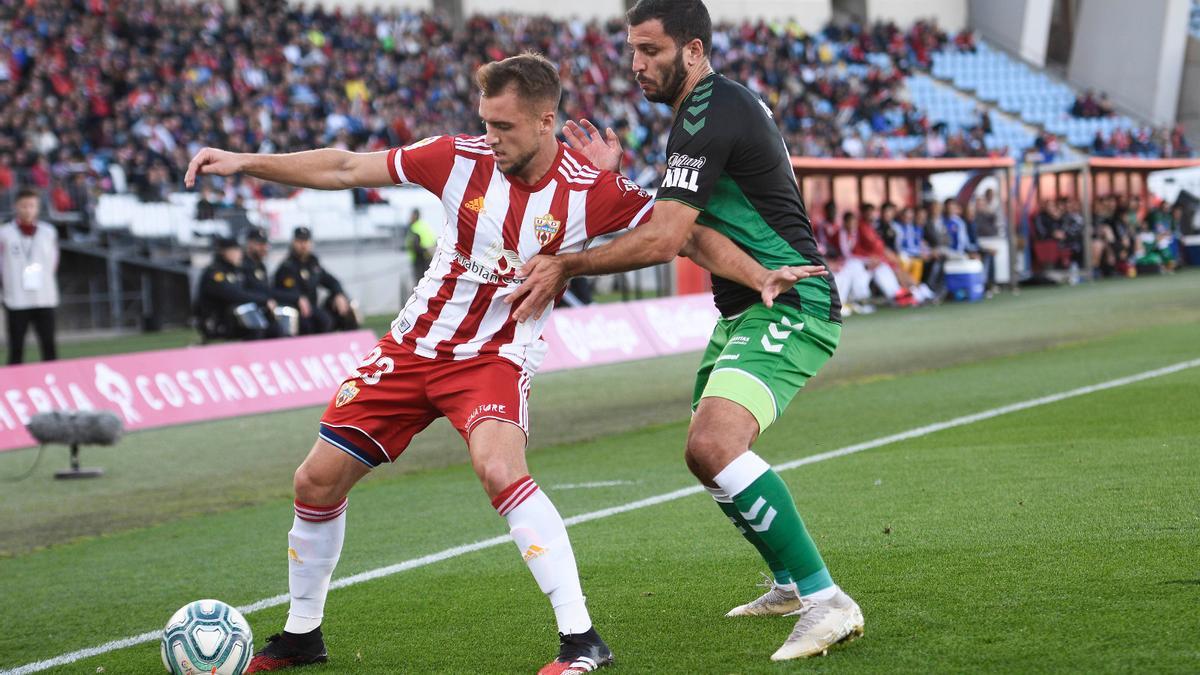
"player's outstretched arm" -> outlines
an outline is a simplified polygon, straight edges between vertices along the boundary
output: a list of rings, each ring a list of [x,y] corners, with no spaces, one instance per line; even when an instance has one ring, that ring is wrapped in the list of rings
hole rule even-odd
[[[240,172],[261,179],[298,187],[331,190],[359,187],[380,187],[393,185],[387,163],[388,151],[369,153],[357,153],[333,149],[322,149],[286,154],[269,154],[235,153],[213,148],[204,148],[194,156],[189,164],[184,181],[188,188],[193,187],[198,176],[205,175],[229,176]]]
[[[828,271],[823,266],[788,266],[773,271],[765,268],[725,236],[707,227],[696,227],[680,253],[715,275],[735,282],[743,286],[759,291],[765,305],[771,307],[775,298],[792,287],[797,282],[804,278],[827,275]]]

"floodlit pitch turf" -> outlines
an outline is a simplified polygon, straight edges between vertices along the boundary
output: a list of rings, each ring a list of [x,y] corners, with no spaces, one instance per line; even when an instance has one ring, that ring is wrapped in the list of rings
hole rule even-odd
[[[777,666],[766,659],[791,629],[791,619],[724,619],[726,609],[755,596],[760,563],[707,497],[696,495],[573,526],[571,533],[595,620],[619,659],[612,672],[768,672],[796,669],[863,671],[1195,671],[1200,668],[1200,570],[1195,553],[1200,543],[1200,368],[1193,369],[940,432],[783,473],[836,578],[864,607],[867,637],[818,661]],[[0,669],[157,629],[179,605],[204,596],[242,605],[286,592],[285,534],[291,519],[287,489],[291,468],[310,443],[317,409],[134,434],[118,449],[91,455],[111,475],[86,485],[55,485],[47,476],[63,459],[57,452],[26,483],[0,485],[6,559],[0,559]],[[779,463],[964,415],[1200,357],[1200,298],[1195,274],[1041,292],[971,307],[956,306],[851,319],[839,357],[757,445],[758,452]],[[510,542],[332,592],[326,622],[332,663],[301,672],[531,672],[552,656],[556,640],[548,606]],[[692,486],[680,459],[692,356],[544,377],[535,388],[533,473],[567,517]],[[496,536],[505,530],[466,466],[453,465],[400,475],[393,467],[354,491],[339,578]],[[155,642],[66,665],[52,672],[154,673],[160,669]],[[464,459],[443,428],[412,459],[426,468]],[[282,625],[285,605],[249,614],[259,642]],[[33,458],[25,452],[0,455],[0,471],[12,476]],[[51,543],[100,534],[34,551],[40,527]],[[600,489],[555,487],[592,481],[622,481]],[[88,524],[75,531],[63,523],[73,518]]]

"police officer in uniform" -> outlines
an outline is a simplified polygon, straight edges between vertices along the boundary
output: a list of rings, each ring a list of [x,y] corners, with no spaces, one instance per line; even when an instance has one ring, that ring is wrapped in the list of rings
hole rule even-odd
[[[203,270],[200,285],[196,310],[201,332],[205,339],[257,339],[279,336],[278,327],[267,318],[272,315],[277,304],[268,293],[254,290],[248,282],[248,276],[243,266],[243,253],[234,238],[218,237],[214,241],[214,257],[212,263]]]
[[[311,315],[311,307],[306,299],[298,290],[278,288],[273,286],[266,267],[266,261],[269,251],[269,239],[265,229],[257,225],[248,229],[245,246],[244,259],[242,264],[246,287],[254,293],[268,296],[280,306],[294,308],[301,317]],[[295,335],[294,330],[281,324],[278,329],[279,336]],[[269,322],[276,323],[280,320],[273,314],[267,317]]]
[[[296,292],[306,300],[311,310],[307,318],[301,310],[300,326],[301,334],[325,333],[335,330],[346,330],[357,328],[358,322],[350,302],[338,280],[321,266],[316,255],[312,253],[312,231],[306,227],[298,227],[294,231],[289,255],[280,265],[275,274],[274,283],[275,288],[287,292]],[[328,291],[328,297],[323,304],[318,303],[318,291],[322,287]]]

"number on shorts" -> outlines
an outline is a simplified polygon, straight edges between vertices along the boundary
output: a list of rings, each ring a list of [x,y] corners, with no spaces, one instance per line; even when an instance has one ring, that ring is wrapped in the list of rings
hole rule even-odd
[[[382,356],[382,347],[376,346],[360,363],[359,376],[366,385],[374,385],[378,383],[383,375],[393,372],[395,367],[395,361],[390,357]],[[362,372],[371,367],[377,368],[372,372]]]

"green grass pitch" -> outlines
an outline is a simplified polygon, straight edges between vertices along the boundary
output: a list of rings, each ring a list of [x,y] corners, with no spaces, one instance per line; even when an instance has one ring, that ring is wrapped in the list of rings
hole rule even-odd
[[[611,673],[836,671],[853,672],[1198,672],[1200,664],[1200,367],[1023,410],[783,472],[836,580],[863,605],[867,636],[816,661],[773,665],[767,658],[792,628],[786,618],[725,619],[724,611],[755,596],[762,564],[705,495],[695,494],[574,525],[571,534],[593,617],[618,657]],[[117,449],[94,449],[84,460],[110,470],[104,480],[58,485],[48,477],[65,459],[52,451],[31,479],[0,485],[0,671],[160,628],[177,606],[205,596],[243,605],[286,592],[285,536],[291,520],[289,474],[312,441],[318,409],[303,410],[133,434]],[[776,465],[950,419],[1200,358],[1200,278],[1179,276],[1036,292],[974,306],[951,306],[852,318],[837,357],[755,448]],[[533,672],[553,655],[556,641],[551,613],[511,543],[506,542],[331,592],[325,626],[332,662],[304,673]],[[567,518],[694,486],[680,460],[694,354],[681,357],[540,377],[534,389],[531,470]],[[430,430],[405,461],[372,477],[352,493],[345,549],[336,579],[499,536],[505,532],[448,428]],[[156,642],[147,642],[46,671],[67,673],[160,673]],[[248,614],[259,643],[282,625],[286,604]],[[0,454],[0,476],[19,474],[34,458],[26,451]]]

